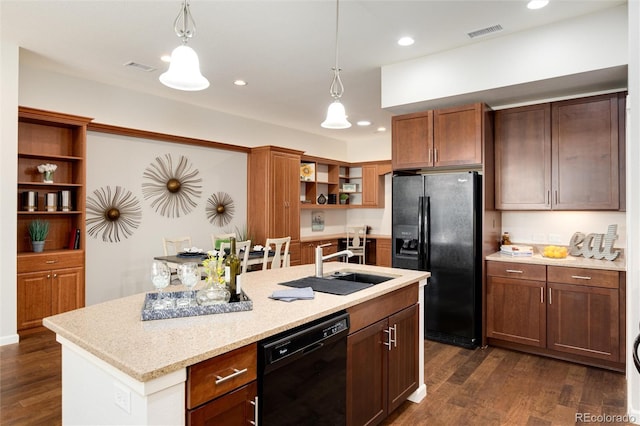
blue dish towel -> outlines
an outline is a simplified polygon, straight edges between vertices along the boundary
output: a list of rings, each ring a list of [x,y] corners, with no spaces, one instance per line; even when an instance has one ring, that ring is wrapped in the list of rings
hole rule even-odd
[[[283,301],[289,302],[300,299],[305,300],[314,299],[314,290],[310,287],[305,287],[301,288],[294,288],[282,290],[274,291],[270,298]]]

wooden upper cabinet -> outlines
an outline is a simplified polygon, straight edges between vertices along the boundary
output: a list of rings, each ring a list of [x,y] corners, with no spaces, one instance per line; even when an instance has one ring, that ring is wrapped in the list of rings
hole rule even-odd
[[[552,205],[557,209],[619,210],[619,168],[618,145],[618,95],[614,94],[565,101],[552,104]]]
[[[442,167],[480,166],[483,162],[483,116],[485,108],[483,103],[474,104],[392,117],[392,165],[394,170]]]
[[[477,103],[471,105],[435,110],[433,118],[434,139],[434,166],[439,167],[469,165],[481,165],[483,160],[482,153],[483,131],[482,127],[483,111],[483,104]]]
[[[622,117],[619,113],[619,103],[622,95],[615,93],[604,95],[502,110],[495,113],[496,209],[508,210],[618,210],[620,206],[620,169],[625,162],[619,151],[619,136]]]
[[[384,207],[384,175],[380,175],[378,166],[374,164],[375,165],[362,165],[362,205],[372,207]]]
[[[551,165],[551,107],[549,103],[502,110],[495,112],[495,155],[496,179],[495,208],[505,210],[523,210],[527,209],[538,210],[550,209]]]
[[[433,111],[427,111],[423,112],[392,117],[392,166],[393,170],[409,169],[414,169],[433,166]]]

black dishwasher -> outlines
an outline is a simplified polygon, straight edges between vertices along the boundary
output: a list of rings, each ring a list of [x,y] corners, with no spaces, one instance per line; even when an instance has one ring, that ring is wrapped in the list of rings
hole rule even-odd
[[[349,327],[349,316],[346,311],[337,313],[271,337],[260,342],[258,362],[259,376],[258,381],[259,391],[259,424],[264,426],[275,425],[346,425],[346,346]]]

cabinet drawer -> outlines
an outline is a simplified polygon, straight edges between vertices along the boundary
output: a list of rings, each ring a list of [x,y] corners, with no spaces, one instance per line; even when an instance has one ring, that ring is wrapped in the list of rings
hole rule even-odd
[[[84,251],[76,250],[71,250],[67,251],[55,252],[50,253],[19,255],[17,261],[17,273],[21,273],[57,269],[73,267],[84,267]]]
[[[356,305],[347,309],[350,316],[350,334],[370,325],[399,311],[415,304],[418,300],[418,285],[415,283],[389,293],[372,300]]]
[[[601,287],[615,289],[619,289],[619,273],[615,271],[593,269],[549,266],[547,271],[548,275],[547,281],[550,282],[572,284],[595,287]]]
[[[510,262],[493,262],[489,261],[487,264],[487,275],[501,277],[505,277],[519,279],[524,279],[538,281],[546,281],[546,265],[538,265]]]
[[[256,379],[257,375],[257,344],[254,343],[205,361],[203,361],[188,368],[187,385],[187,408],[191,409]]]

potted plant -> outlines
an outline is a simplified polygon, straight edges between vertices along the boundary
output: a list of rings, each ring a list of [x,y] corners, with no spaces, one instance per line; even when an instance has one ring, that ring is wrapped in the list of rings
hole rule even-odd
[[[36,252],[42,252],[44,249],[44,243],[49,231],[49,222],[44,220],[38,219],[31,221],[28,227],[28,231],[31,238],[33,251]]]
[[[349,200],[349,195],[345,193],[341,193],[339,197],[340,201],[340,204],[347,204],[348,198]]]

